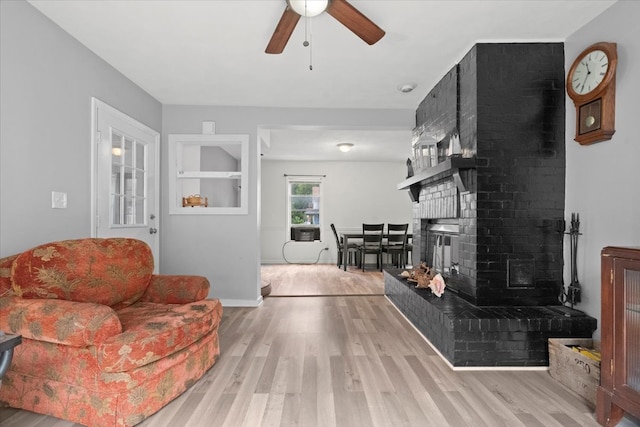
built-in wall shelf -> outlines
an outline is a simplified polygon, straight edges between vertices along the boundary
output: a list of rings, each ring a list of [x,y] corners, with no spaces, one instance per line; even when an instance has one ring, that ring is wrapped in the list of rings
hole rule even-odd
[[[476,167],[476,158],[465,158],[458,156],[454,156],[448,158],[444,161],[432,167],[420,171],[413,176],[408,178],[397,185],[398,190],[408,190],[413,201],[418,201],[420,189],[427,181],[433,181],[445,178],[451,176],[455,178],[456,184],[462,192],[466,191],[459,176],[460,169],[472,169]]]

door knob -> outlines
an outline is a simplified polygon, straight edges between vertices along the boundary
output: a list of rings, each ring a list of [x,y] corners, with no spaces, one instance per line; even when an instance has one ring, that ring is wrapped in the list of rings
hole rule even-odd
[[[149,233],[152,234],[156,234],[158,230],[156,229],[158,228],[154,228],[152,226],[149,230]]]

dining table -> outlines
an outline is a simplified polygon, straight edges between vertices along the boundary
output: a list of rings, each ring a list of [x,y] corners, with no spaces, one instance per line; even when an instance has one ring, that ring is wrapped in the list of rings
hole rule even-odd
[[[347,271],[348,251],[348,244],[349,239],[363,239],[363,231],[343,231],[339,233],[342,238],[343,250],[342,249],[343,256],[343,260],[344,271]],[[407,233],[407,241],[412,239],[412,233]],[[383,235],[383,240],[388,237],[388,233],[385,232]]]

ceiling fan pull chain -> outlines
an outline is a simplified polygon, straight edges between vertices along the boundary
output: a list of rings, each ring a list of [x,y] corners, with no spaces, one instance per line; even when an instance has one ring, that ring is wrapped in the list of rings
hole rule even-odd
[[[307,1],[305,0],[305,14],[304,18],[305,32],[305,39],[303,43],[303,47],[309,47],[309,70],[313,70],[312,61],[312,51],[311,40],[312,36],[311,31],[311,22],[308,20],[310,19],[306,12]]]
[[[310,30],[309,35],[309,70],[311,71],[313,70],[312,61],[312,42],[311,44],[312,38],[312,33]],[[311,24],[310,25],[311,27]]]
[[[304,18],[304,26],[305,30],[304,31],[305,35],[305,39],[303,43],[304,48],[309,46],[308,35],[309,34],[307,26],[308,26],[309,18],[307,11],[307,0],[305,0],[304,5],[305,9]]]
[[[310,43],[309,44],[308,37],[308,31],[307,27],[309,19],[309,17],[307,13],[307,0],[305,0],[304,7],[305,7],[304,20],[304,28],[305,38],[303,44],[304,47],[308,47]]]

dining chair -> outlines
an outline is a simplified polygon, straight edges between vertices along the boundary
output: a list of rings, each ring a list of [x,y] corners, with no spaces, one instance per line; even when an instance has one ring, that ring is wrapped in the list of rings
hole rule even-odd
[[[344,249],[343,243],[344,243],[341,237],[339,237],[334,224],[332,223],[330,226],[333,232],[336,241],[337,249],[337,265],[339,269],[343,263],[343,262],[347,262],[344,258],[343,248]],[[357,263],[358,256],[358,252],[359,248],[357,243],[353,242],[354,243],[349,243],[347,248],[348,254],[348,263],[352,265],[352,256],[355,255]]]
[[[382,272],[382,248],[384,229],[384,224],[363,224],[362,229],[362,241],[359,246],[360,262],[363,272],[365,269],[366,254],[375,254],[377,259],[377,266]]]
[[[407,234],[407,239],[405,243],[405,249],[404,253],[405,267],[403,267],[404,269],[408,265],[412,265],[412,262],[410,262],[411,258],[409,257],[409,253],[413,254],[412,253],[413,251],[413,247],[412,242],[409,242],[409,234]]]
[[[383,253],[387,253],[392,263],[395,267],[402,268],[406,267],[406,252],[407,236],[408,224],[387,224],[387,241],[383,244],[382,249]]]

